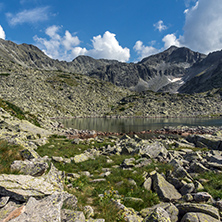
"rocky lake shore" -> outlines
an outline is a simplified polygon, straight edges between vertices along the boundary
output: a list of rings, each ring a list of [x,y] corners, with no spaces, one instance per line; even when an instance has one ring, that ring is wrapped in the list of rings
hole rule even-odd
[[[30,123],[26,120],[20,120],[12,116],[2,108],[1,113],[0,135],[2,140],[0,146],[9,148],[2,151],[0,161],[4,160],[3,155],[13,156],[12,160],[5,163],[1,162],[0,181],[0,221],[39,221],[126,221],[132,222],[147,221],[191,222],[202,221],[221,221],[222,211],[222,184],[222,127],[166,127],[155,132],[147,131],[150,135],[150,139],[143,139],[136,135],[101,134],[94,131],[84,131],[64,128],[61,124],[49,120],[43,124],[48,127],[44,129]]]

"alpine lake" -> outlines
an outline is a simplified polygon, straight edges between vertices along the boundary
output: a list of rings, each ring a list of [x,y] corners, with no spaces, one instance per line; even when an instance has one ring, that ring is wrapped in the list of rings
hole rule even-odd
[[[192,127],[199,126],[211,126],[222,127],[222,117],[218,118],[78,118],[60,119],[56,119],[62,123],[65,127],[70,128],[82,130],[92,130],[106,132],[126,133],[131,132],[139,132],[149,130],[155,130],[170,126],[174,127],[181,126],[188,126]]]

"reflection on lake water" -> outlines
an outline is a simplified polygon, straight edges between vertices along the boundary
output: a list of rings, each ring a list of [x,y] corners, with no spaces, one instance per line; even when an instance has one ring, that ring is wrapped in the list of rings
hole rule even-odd
[[[222,126],[222,119],[202,118],[124,118],[120,119],[104,118],[74,118],[72,119],[59,119],[58,121],[64,124],[65,127],[86,130],[86,129],[107,132],[120,132],[124,133],[131,132],[139,132],[145,130],[153,130],[162,128],[165,126],[177,126],[181,125],[194,126]]]

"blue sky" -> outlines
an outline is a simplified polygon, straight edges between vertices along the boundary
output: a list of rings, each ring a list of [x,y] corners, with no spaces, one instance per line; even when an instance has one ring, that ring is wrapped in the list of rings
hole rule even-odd
[[[55,59],[70,61],[79,55],[87,55],[97,58],[115,59],[125,62],[136,62],[147,56],[163,51],[172,45],[183,46],[206,54],[210,52],[222,49],[222,0],[114,0],[110,1],[100,0],[6,0],[0,1],[0,38],[13,41],[18,44],[24,43],[36,45],[49,56]]]

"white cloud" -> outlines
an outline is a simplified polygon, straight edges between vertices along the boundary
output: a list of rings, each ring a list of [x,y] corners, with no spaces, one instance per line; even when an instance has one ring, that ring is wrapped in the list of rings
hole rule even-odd
[[[162,20],[159,20],[158,22],[154,24],[155,29],[158,29],[159,31],[160,32],[167,29],[167,26],[165,26]]]
[[[7,13],[6,16],[8,20],[10,25],[14,26],[19,24],[28,23],[35,23],[44,21],[48,20],[48,15],[49,7],[41,7],[37,8],[29,10],[25,10],[14,15],[11,13]]]
[[[162,40],[164,43],[164,49],[166,49],[173,45],[178,47],[182,46],[181,45],[179,41],[175,35],[176,34],[169,34],[165,36],[164,37]]]
[[[222,7],[221,0],[199,0],[195,6],[186,11],[186,19],[184,29],[184,34],[180,41],[184,45],[194,50],[205,53],[208,53],[212,51],[221,50],[222,48]]]
[[[86,48],[76,47],[72,49],[72,53],[73,59],[80,55],[86,55],[88,51]]]
[[[1,25],[0,26],[0,37],[1,39],[5,39],[6,37],[5,33]]]
[[[145,57],[147,57],[160,51],[152,46],[145,46],[142,41],[137,41],[133,48],[137,53],[139,56],[139,58],[140,60],[144,58]]]
[[[34,37],[38,47],[43,50],[46,54],[52,58],[62,60],[71,61],[76,57],[80,55],[88,55],[96,58],[115,59],[121,61],[128,61],[130,56],[130,52],[128,48],[122,48],[119,44],[115,37],[115,35],[109,32],[105,32],[103,36],[99,35],[93,38],[92,43],[94,48],[88,50],[79,46],[81,42],[77,36],[73,36],[69,31],[66,31],[64,37],[59,34],[60,27],[56,26],[52,26],[46,29],[46,33],[49,38],[49,40],[45,38],[40,38],[37,36]]]
[[[76,36],[72,36],[70,32],[68,31],[66,31],[65,34],[63,42],[64,47],[65,45],[66,50],[70,50],[74,47],[72,46],[76,46],[80,44],[80,41],[78,37]]]
[[[66,60],[72,60],[73,58],[72,53],[73,47],[72,49],[73,44],[75,46],[79,44],[80,42],[77,36],[72,36],[67,30],[64,37],[59,35],[60,27],[58,26],[53,25],[53,26],[48,27],[45,32],[46,34],[49,38],[49,40],[45,38],[40,38],[37,36],[34,37],[34,39],[37,43],[37,46],[43,50],[45,54],[46,54],[50,57],[55,59]]]
[[[87,54],[95,58],[100,58],[113,59],[118,60],[124,62],[128,61],[130,57],[130,50],[127,48],[122,48],[122,46],[120,46],[115,36],[117,36],[115,34],[111,33],[108,31],[106,31],[103,36],[99,35],[95,37],[94,36],[92,41],[93,45],[93,49],[89,50]]]
[[[57,39],[60,39],[60,36],[56,33],[59,31],[60,27],[58,26],[53,25],[53,26],[48,27],[45,32],[49,37]]]
[[[174,45],[175,46],[179,47],[181,46],[180,41],[181,36],[178,40],[175,34],[169,34],[165,36],[164,36],[162,40],[164,43],[164,47],[163,47],[159,49],[156,48],[151,45],[152,46],[145,46],[142,41],[137,41],[133,48],[137,53],[139,57],[138,59],[141,60],[146,57],[151,56],[149,55],[155,54],[159,52],[169,48],[169,47]]]

